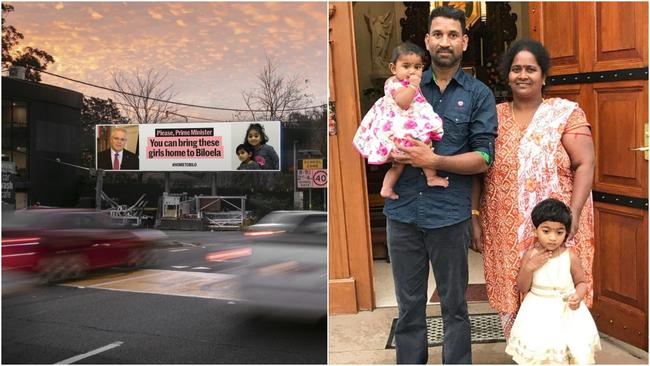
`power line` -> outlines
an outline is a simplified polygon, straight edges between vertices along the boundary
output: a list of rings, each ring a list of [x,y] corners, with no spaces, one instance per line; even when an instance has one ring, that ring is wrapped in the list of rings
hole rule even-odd
[[[191,104],[188,103],[171,101],[148,97],[126,92],[120,91],[110,88],[86,82],[56,74],[28,65],[24,67],[30,68],[36,71],[77,83],[109,91],[120,94],[142,98],[146,98],[150,100],[155,101],[183,106],[223,111],[244,112],[271,112],[269,110],[260,109],[262,110],[239,109],[228,108],[207,106]],[[326,104],[317,105],[308,107],[294,108],[288,108],[284,111],[291,111],[306,110],[318,108],[325,108]]]
[[[184,114],[175,112],[170,112],[168,113],[192,119],[208,121],[213,122],[226,122],[228,121],[217,120],[217,119],[201,117]],[[120,105],[127,107],[134,107],[128,104],[115,101],[111,99],[110,101],[115,104]],[[149,110],[151,110],[159,112],[166,112],[162,110],[156,108],[152,108]],[[136,107],[140,109],[144,109],[146,107]],[[101,99],[103,98],[99,98],[97,99]]]

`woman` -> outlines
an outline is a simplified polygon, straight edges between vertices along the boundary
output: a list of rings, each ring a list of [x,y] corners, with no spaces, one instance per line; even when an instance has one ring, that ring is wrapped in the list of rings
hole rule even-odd
[[[520,299],[516,286],[516,279],[522,255],[534,242],[533,227],[529,217],[533,207],[545,198],[556,198],[570,206],[574,223],[570,230],[567,246],[573,246],[586,273],[589,288],[584,302],[591,307],[593,291],[592,265],[593,259],[593,206],[591,195],[594,167],[594,152],[590,126],[583,111],[576,103],[560,98],[543,99],[542,93],[550,62],[549,54],[540,42],[529,40],[521,40],[514,43],[504,56],[503,66],[514,101],[497,105],[498,131],[495,161],[481,183],[478,177],[475,181],[472,202],[473,249],[483,252],[486,282],[489,301],[499,314],[507,338],[520,305]]]

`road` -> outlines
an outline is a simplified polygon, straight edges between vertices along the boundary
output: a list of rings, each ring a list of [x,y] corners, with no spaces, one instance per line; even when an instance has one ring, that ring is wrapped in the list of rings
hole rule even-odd
[[[238,263],[208,263],[204,259],[206,253],[240,241],[240,234],[233,232],[167,232],[177,245],[160,249],[161,258],[158,265],[135,271],[117,268],[95,273],[86,278],[53,286],[40,286],[2,297],[2,363],[51,364],[55,363],[168,364],[242,364],[306,364],[327,362],[327,327],[325,318],[311,318],[271,312],[260,312],[252,306],[238,299],[229,270]]]

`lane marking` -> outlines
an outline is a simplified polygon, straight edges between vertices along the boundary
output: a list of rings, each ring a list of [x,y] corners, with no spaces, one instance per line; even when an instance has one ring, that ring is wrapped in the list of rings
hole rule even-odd
[[[189,266],[170,266],[173,268],[180,269],[189,268]]]
[[[170,252],[178,252],[187,251],[190,249],[186,248],[183,248],[179,249],[174,249],[168,251]]]
[[[89,357],[106,351],[120,346],[125,342],[117,341],[89,352],[72,357],[56,363],[54,364],[70,364]]]
[[[194,267],[190,269],[197,270],[208,270],[212,268],[206,267]]]

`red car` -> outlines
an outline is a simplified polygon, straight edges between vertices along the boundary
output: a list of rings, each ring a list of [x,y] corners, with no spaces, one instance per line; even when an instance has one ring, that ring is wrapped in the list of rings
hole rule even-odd
[[[126,228],[114,225],[107,214],[97,211],[73,209],[26,209],[3,215],[2,238],[2,266],[3,274],[10,270],[39,273],[43,282],[49,283],[82,276],[87,270],[123,265],[137,266],[147,264],[153,259],[153,249],[157,241],[166,239],[166,235],[160,231],[156,230]]]

